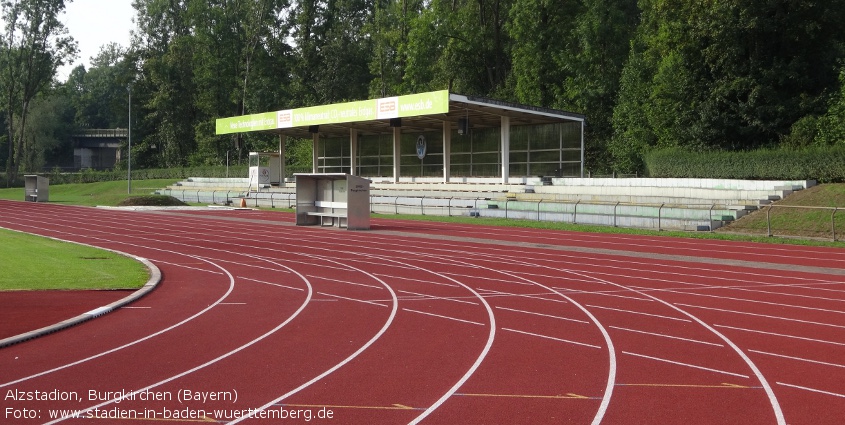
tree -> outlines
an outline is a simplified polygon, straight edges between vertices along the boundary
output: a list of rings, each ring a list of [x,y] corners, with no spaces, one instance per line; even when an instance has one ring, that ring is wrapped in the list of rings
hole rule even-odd
[[[842,0],[803,2],[791,0],[737,0],[718,2],[695,2],[679,4],[662,0],[641,0],[642,22],[637,31],[630,56],[623,72],[619,103],[613,118],[615,134],[611,146],[621,171],[635,171],[641,167],[640,157],[644,151],[653,147],[680,146],[689,149],[749,149],[778,143],[799,118],[823,107],[826,92],[836,81],[836,61],[843,56],[843,33],[840,25],[845,12]]]
[[[28,116],[32,102],[36,96],[47,88],[53,80],[59,67],[76,56],[76,42],[68,34],[58,16],[65,8],[63,0],[2,0],[2,10],[3,27],[2,66],[3,99],[2,107],[5,111],[9,153],[6,163],[7,185],[16,179],[23,158]]]

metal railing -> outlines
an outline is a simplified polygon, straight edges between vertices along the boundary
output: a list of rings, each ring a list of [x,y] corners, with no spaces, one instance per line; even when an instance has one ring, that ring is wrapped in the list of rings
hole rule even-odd
[[[831,241],[837,241],[836,224],[836,215],[840,207],[807,206],[785,205],[770,205],[765,208],[766,212],[766,235],[769,237],[777,236],[774,233],[772,223],[772,212],[775,208],[791,210],[830,211],[829,226]]]

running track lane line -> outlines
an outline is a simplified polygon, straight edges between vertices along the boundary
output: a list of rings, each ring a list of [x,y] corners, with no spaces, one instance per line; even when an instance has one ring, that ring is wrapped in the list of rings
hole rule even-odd
[[[668,302],[638,290],[632,289],[620,284],[612,282],[599,278],[581,274],[565,269],[559,269],[551,268],[557,270],[573,273],[580,276],[594,279],[599,282],[611,285],[634,292],[659,302],[673,309],[695,321],[728,344],[743,360],[754,373],[767,395],[774,412],[778,425],[786,425],[785,417],[772,388],[765,377],[750,358],[731,340],[696,316]],[[548,266],[540,266],[541,267],[552,268]]]
[[[708,325],[699,318],[672,304],[644,292],[580,272],[568,269],[552,267],[535,263],[528,263],[511,259],[511,262],[518,263],[527,266],[537,267],[537,266],[553,270],[562,271],[610,285],[633,292],[657,301],[686,316],[698,323],[703,327],[727,343],[743,360],[754,373],[764,389],[772,406],[778,425],[786,425],[786,421],[779,403],[771,387],[766,379],[754,363],[735,343],[712,327]],[[492,255],[484,254],[478,254],[478,256],[490,258],[488,261],[493,261],[496,257]],[[598,423],[594,421],[594,425]]]
[[[258,412],[263,411],[315,383],[344,366],[366,350],[380,338],[388,329],[392,325],[398,309],[398,299],[393,289],[386,283],[372,274],[357,268],[341,263],[341,262],[324,257],[326,260],[359,272],[381,283],[390,292],[392,300],[392,307],[390,315],[380,330],[367,342],[349,356],[331,368],[317,376],[288,392],[252,411],[249,414],[230,422],[227,424],[236,424],[244,420],[252,418]],[[311,292],[309,283],[309,300]]]
[[[192,373],[233,355],[253,345],[271,335],[289,323],[302,312],[309,303],[312,297],[313,291],[311,284],[305,277],[296,271],[280,264],[269,261],[278,266],[289,270],[301,278],[308,285],[308,293],[302,305],[289,317],[282,323],[260,336],[245,344],[214,359],[178,374],[142,388],[129,392],[124,395],[84,409],[80,409],[79,412],[88,412],[121,400],[135,393],[144,392]],[[69,415],[46,423],[43,425],[51,425],[74,417]],[[228,270],[216,264],[212,263],[219,268],[234,282],[234,278]],[[258,257],[250,256],[254,258]]]
[[[565,299],[581,310],[593,323],[599,330],[603,337],[608,348],[609,365],[608,378],[602,400],[591,424],[594,425],[599,425],[602,421],[607,411],[614,388],[617,368],[616,355],[615,348],[608,332],[598,319],[587,309],[573,299],[543,284],[531,280],[516,274],[483,266],[476,264],[455,260],[447,257],[440,257],[447,261],[506,275],[539,287],[556,294]],[[533,266],[533,264],[523,263],[523,265]],[[410,424],[415,424],[419,421],[415,421]],[[582,276],[586,278],[592,278],[589,276]],[[485,305],[489,308],[485,300]],[[457,387],[453,388],[456,392]]]
[[[76,361],[12,381],[5,383],[0,383],[0,388],[12,385],[49,374],[87,362],[107,355],[140,343],[176,328],[200,316],[221,303],[225,299],[227,298],[234,288],[234,278],[229,274],[230,280],[229,289],[217,300],[204,309],[185,319],[164,329],[123,345],[108,350]],[[208,263],[222,269],[220,266],[206,259],[196,256],[184,254],[185,255]]]

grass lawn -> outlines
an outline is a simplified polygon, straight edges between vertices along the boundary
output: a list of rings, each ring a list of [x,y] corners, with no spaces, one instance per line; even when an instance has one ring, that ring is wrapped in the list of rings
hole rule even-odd
[[[768,210],[768,222],[766,209],[761,210],[740,219],[719,230],[723,232],[727,232],[754,235],[766,235],[769,227],[773,235],[803,238],[809,238],[832,239],[835,229],[837,240],[845,239],[845,211],[835,211],[829,208],[836,207],[845,208],[845,184],[823,184],[792,193],[784,199],[773,204]]]
[[[148,270],[141,263],[121,255],[95,248],[62,242],[47,238],[1,229],[0,231],[0,290],[92,289],[135,289],[143,285],[149,278]]]
[[[123,289],[138,288],[148,281],[148,270],[135,260],[106,251],[0,229],[0,290],[83,289]],[[90,206],[105,205],[114,206],[129,197],[127,181],[114,181],[82,184],[50,185],[49,190],[49,203]],[[145,195],[173,183],[172,179],[132,181],[132,195]],[[0,192],[0,199],[23,201],[25,188],[2,188]]]

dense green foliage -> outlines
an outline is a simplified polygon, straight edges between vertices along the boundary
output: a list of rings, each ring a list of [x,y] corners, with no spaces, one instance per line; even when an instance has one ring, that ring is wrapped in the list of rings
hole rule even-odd
[[[762,149],[739,152],[722,150],[695,152],[679,148],[670,148],[651,151],[645,155],[645,163],[648,175],[652,177],[749,179],[756,180],[778,180],[782,179],[793,180],[813,179],[822,183],[845,182],[845,147],[841,144],[837,146],[811,147],[799,150],[787,148],[773,149]]]
[[[66,82],[54,81],[56,66],[74,54],[74,45],[56,24],[46,45],[30,45],[8,30],[15,19],[32,19],[37,10],[50,22],[63,11],[63,0],[2,0],[5,28],[0,33],[5,42],[0,48],[0,120],[8,130],[0,140],[0,162],[10,175],[56,165],[69,155],[70,134],[76,129],[127,127],[131,94],[133,167],[154,168],[225,165],[228,158],[243,158],[246,151],[272,149],[278,141],[268,134],[250,133],[239,136],[215,136],[214,122],[217,118],[319,104],[442,89],[586,114],[586,169],[594,173],[646,173],[646,156],[651,150],[676,147],[682,152],[717,150],[725,152],[840,145],[845,141],[845,33],[840,27],[845,17],[845,0],[736,0],[703,2],[652,0],[255,0],[132,0],[137,13],[132,46],[105,45],[89,69],[75,68]],[[25,54],[51,58],[51,66],[39,68],[49,75],[23,92],[19,56]],[[289,166],[306,163],[308,143],[288,138]],[[50,126],[26,126],[28,115],[37,113],[40,121],[53,116]],[[12,13],[26,6],[30,14]]]

